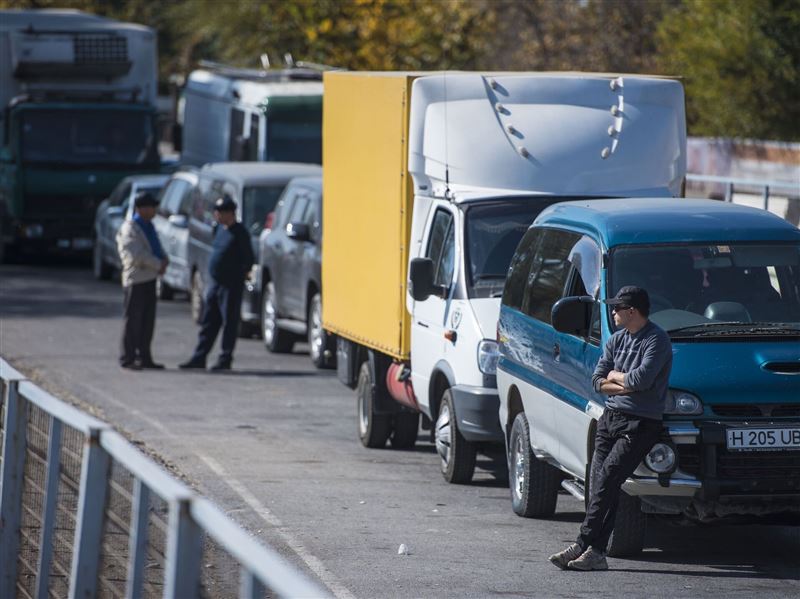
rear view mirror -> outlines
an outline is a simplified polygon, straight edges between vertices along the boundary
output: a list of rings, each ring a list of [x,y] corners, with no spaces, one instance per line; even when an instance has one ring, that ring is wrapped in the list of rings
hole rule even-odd
[[[309,226],[304,223],[295,222],[287,224],[286,228],[286,236],[297,241],[311,241]]]
[[[174,226],[178,228],[188,228],[188,218],[186,215],[178,214],[174,214],[169,216],[168,221]]]
[[[593,308],[596,300],[590,296],[573,296],[563,298],[556,302],[552,309],[551,316],[551,320],[553,328],[560,332],[581,337],[586,337],[590,328]]]
[[[411,295],[415,301],[424,301],[435,292],[434,283],[434,266],[433,261],[429,258],[415,258],[410,261],[409,268],[409,290]]]

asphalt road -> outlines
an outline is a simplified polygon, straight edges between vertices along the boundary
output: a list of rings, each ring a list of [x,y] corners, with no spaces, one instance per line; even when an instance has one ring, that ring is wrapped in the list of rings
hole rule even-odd
[[[416,450],[365,450],[356,438],[355,396],[329,372],[315,371],[300,345],[292,356],[269,355],[258,340],[239,340],[232,374],[178,372],[176,365],[191,355],[197,328],[190,320],[187,302],[160,302],[153,355],[170,368],[163,372],[128,372],[117,367],[121,304],[119,283],[94,281],[88,269],[75,265],[21,264],[0,266],[0,355],[57,395],[77,398],[94,407],[99,415],[162,457],[245,528],[330,589],[338,597],[572,597],[619,596],[676,597],[800,597],[800,528],[772,526],[678,526],[658,520],[649,528],[646,551],[637,559],[611,559],[609,573],[561,572],[548,563],[545,558],[573,540],[582,517],[582,504],[566,494],[560,497],[556,516],[548,521],[520,519],[511,511],[504,467],[485,458],[472,486],[450,486],[440,477],[435,449],[422,434]],[[397,555],[401,542],[410,548],[410,555]]]

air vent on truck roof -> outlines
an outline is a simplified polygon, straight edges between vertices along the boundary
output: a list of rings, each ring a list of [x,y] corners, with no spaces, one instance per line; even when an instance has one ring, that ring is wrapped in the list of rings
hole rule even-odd
[[[234,79],[271,82],[277,82],[299,80],[322,81],[322,72],[318,68],[300,67],[296,67],[281,69],[264,70],[235,67],[211,61],[202,60],[198,63],[200,67],[214,72],[220,75]]]

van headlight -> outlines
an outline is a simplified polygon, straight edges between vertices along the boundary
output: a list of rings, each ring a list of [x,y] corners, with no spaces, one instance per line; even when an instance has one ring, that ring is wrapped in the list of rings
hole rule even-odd
[[[665,474],[674,470],[676,463],[676,457],[674,449],[669,445],[662,442],[657,442],[645,457],[645,465],[654,472],[660,474]]]
[[[703,413],[703,405],[700,399],[694,395],[688,392],[671,389],[668,391],[664,414],[673,415],[699,415]]]
[[[482,340],[478,347],[478,365],[479,369],[483,374],[490,375],[496,375],[499,356],[499,347],[497,342],[493,340]]]

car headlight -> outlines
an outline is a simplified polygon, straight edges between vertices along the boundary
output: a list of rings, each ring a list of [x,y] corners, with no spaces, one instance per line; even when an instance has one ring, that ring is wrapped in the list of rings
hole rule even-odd
[[[699,415],[703,413],[703,405],[700,399],[694,395],[688,392],[670,389],[668,392],[664,413],[672,415]]]
[[[645,457],[645,465],[654,472],[660,474],[664,474],[670,472],[675,468],[676,462],[676,457],[674,449],[667,443],[657,442]]]
[[[482,340],[478,347],[478,365],[479,369],[483,374],[492,375],[496,374],[499,357],[499,347],[497,342],[493,340]]]

